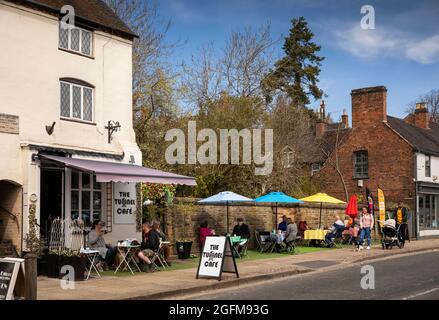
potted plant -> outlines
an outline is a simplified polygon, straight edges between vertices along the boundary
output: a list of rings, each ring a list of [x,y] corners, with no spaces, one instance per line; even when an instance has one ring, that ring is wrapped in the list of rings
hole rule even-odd
[[[32,203],[29,207],[28,221],[29,227],[29,231],[24,238],[27,249],[28,252],[36,255],[37,259],[37,274],[40,275],[44,274],[42,259],[41,256],[42,256],[43,250],[45,244],[43,240],[41,239],[39,235],[36,217],[35,215],[36,211],[36,205]]]

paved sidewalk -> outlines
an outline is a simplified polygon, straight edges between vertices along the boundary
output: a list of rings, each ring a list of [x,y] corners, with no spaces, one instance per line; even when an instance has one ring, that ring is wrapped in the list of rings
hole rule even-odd
[[[408,242],[404,249],[381,250],[381,246],[374,246],[372,250],[357,252],[353,248],[327,250],[295,255],[290,255],[279,258],[244,261],[237,263],[240,276],[238,280],[234,274],[223,274],[223,280],[219,281],[210,279],[195,279],[196,268],[121,277],[106,276],[100,279],[96,278],[76,283],[75,290],[61,290],[59,280],[40,277],[38,281],[38,299],[50,300],[105,299],[158,299],[183,294],[189,294],[205,290],[235,286],[257,281],[326,269],[341,268],[350,264],[393,255],[435,249],[439,249],[439,239],[428,239]]]

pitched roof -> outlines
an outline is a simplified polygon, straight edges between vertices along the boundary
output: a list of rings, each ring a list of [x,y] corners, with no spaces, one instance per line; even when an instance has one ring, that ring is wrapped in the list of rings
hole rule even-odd
[[[430,129],[426,129],[420,128],[408,123],[401,119],[390,116],[387,116],[387,121],[390,127],[403,137],[417,151],[425,153],[430,155],[434,155],[439,156],[439,124],[433,123],[435,122],[430,122]]]
[[[65,5],[71,5],[75,10],[75,17],[78,22],[86,25],[94,29],[100,30],[126,38],[131,40],[137,36],[117,15],[104,1],[100,0],[5,0],[10,2],[37,10],[46,12],[57,16],[61,16],[60,9]]]

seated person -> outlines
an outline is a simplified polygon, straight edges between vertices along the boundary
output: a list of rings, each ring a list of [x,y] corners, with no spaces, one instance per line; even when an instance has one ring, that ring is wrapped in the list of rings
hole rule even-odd
[[[296,223],[290,218],[288,218],[287,221],[287,229],[285,235],[285,240],[284,240],[286,244],[295,242],[297,236],[298,230]]]
[[[301,238],[304,238],[304,235],[305,231],[309,229],[309,228],[306,221],[300,221],[299,224],[298,228],[299,230],[299,234]]]
[[[341,234],[344,230],[345,229],[345,225],[343,221],[341,220],[339,216],[336,216],[334,224],[330,227],[329,231],[326,235],[325,237],[325,241],[328,247],[332,246],[333,244],[333,239],[336,238],[338,233],[340,233]]]
[[[237,224],[234,226],[233,231],[233,235],[241,237],[241,242],[235,245],[235,247],[239,253],[241,252],[243,247],[248,241],[251,235],[250,230],[247,224],[244,223],[244,219],[242,217],[238,217],[240,218],[237,218]]]
[[[149,222],[144,222],[142,225],[143,234],[143,238],[141,244],[140,250],[137,254],[140,260],[144,262],[146,272],[153,272],[157,269],[155,265],[150,259],[154,254],[154,252],[158,250],[160,243],[160,237],[158,232],[153,230]]]
[[[88,236],[88,246],[92,249],[99,251],[100,258],[105,261],[106,267],[112,266],[116,252],[115,248],[105,243],[105,240],[103,236],[105,233],[104,227],[105,225],[104,221],[96,220],[93,222],[92,229]],[[99,261],[96,266],[100,272],[103,271],[103,265],[102,261]]]
[[[285,215],[282,216],[282,221],[278,226],[278,230],[282,230],[280,231],[285,232],[287,229],[287,224],[288,226],[287,220],[287,216]]]
[[[168,265],[171,265],[171,262],[169,260],[170,255],[171,257],[172,251],[171,245],[167,244],[163,244],[162,247],[165,260]],[[154,220],[152,225],[152,229],[158,233],[162,241],[167,241],[167,237],[160,229],[160,222],[156,220]]]
[[[207,221],[203,221],[200,225],[199,234],[199,238],[200,250],[203,250],[204,244],[207,236],[210,236],[215,235],[215,231],[212,229],[208,227],[208,223]]]

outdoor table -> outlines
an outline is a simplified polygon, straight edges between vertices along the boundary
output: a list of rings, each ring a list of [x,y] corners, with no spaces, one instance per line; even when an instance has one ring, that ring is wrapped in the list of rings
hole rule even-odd
[[[305,230],[304,235],[304,240],[309,240],[309,244],[310,243],[313,241],[317,242],[321,242],[325,240],[325,237],[329,230],[317,229],[315,230]]]
[[[90,266],[87,271],[87,275],[86,280],[88,280],[90,276],[92,270],[94,270],[100,279],[101,276],[95,265],[96,258],[98,257],[99,253],[99,251],[98,250],[94,250],[87,248],[86,249],[82,248],[80,249],[80,253],[85,254],[87,257],[90,263]]]
[[[134,263],[133,264],[138,271],[141,272],[140,268],[137,263],[135,259],[135,253],[140,246],[141,245],[117,245],[117,249],[122,258],[122,259],[115,271],[114,273],[115,275],[124,263],[125,265],[122,270],[126,270],[127,267],[134,276],[134,273],[130,265],[130,263]]]

